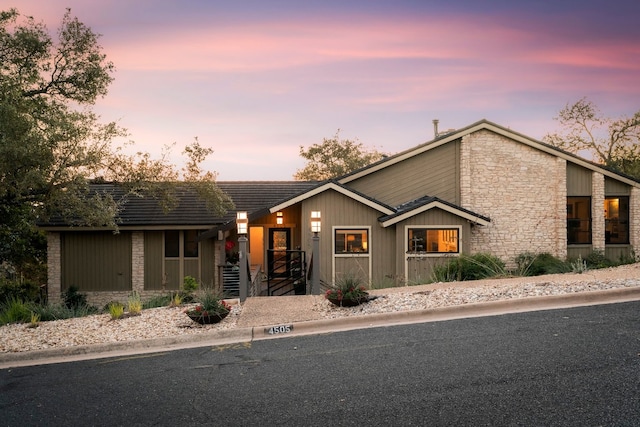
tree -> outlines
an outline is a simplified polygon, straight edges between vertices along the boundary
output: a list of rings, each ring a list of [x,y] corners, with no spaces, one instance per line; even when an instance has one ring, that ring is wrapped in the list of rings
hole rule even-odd
[[[383,158],[386,155],[375,150],[367,150],[362,143],[346,139],[340,141],[339,134],[340,130],[338,130],[333,138],[330,139],[324,138],[322,144],[314,144],[307,149],[300,145],[300,156],[307,160],[307,165],[302,169],[297,171],[293,177],[297,180],[316,180],[320,181],[338,177],[368,165]]]
[[[563,129],[562,133],[547,134],[543,140],[557,147],[576,154],[582,152],[591,156],[595,162],[600,163],[624,174],[640,179],[640,119],[640,111],[636,112],[631,118],[623,117],[616,120],[604,117],[595,104],[584,98],[572,105],[567,104],[556,117]]]
[[[114,65],[106,57],[98,43],[99,35],[73,17],[67,8],[54,41],[44,25],[29,17],[22,17],[15,8],[0,13],[0,263],[10,262],[19,269],[27,258],[35,259],[43,254],[31,254],[26,248],[38,233],[35,227],[36,220],[46,220],[53,213],[75,225],[109,226],[117,230],[118,212],[129,197],[158,196],[170,209],[172,189],[180,175],[167,160],[166,154],[159,160],[154,160],[147,154],[125,155],[122,147],[114,147],[114,139],[127,136],[127,131],[113,123],[102,123],[92,109],[97,98],[105,96],[109,85],[113,80]],[[199,189],[207,196],[213,213],[222,213],[232,205],[229,199],[215,184],[215,173],[201,174],[198,165],[212,151],[200,146],[197,140],[184,151],[190,159],[184,171],[186,179],[197,182]],[[89,194],[89,183],[96,178],[120,182],[126,190],[125,195],[117,200],[108,194]]]

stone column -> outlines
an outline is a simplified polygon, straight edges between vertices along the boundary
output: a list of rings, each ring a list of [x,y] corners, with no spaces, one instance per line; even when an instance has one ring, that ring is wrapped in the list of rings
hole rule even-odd
[[[47,232],[47,296],[49,302],[56,303],[61,301],[61,240],[60,233],[54,232]]]

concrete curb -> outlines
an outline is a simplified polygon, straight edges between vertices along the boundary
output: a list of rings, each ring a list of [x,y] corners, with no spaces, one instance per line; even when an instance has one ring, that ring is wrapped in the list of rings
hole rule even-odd
[[[640,287],[635,287],[569,294],[495,301],[429,309],[375,314],[298,322],[287,325],[274,325],[224,329],[196,335],[184,335],[146,340],[119,342],[17,353],[8,353],[0,354],[0,369],[41,364],[56,363],[112,357],[124,357],[154,353],[161,353],[178,349],[223,345],[294,336],[326,333],[374,327],[379,327],[450,320],[495,315],[626,302],[640,300]],[[290,331],[285,333],[286,328],[276,328],[276,333],[269,333],[271,327],[291,326]]]

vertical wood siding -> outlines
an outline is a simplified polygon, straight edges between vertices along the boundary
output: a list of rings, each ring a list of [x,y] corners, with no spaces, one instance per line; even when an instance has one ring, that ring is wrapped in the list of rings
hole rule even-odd
[[[605,196],[627,196],[631,194],[631,186],[622,182],[613,179],[605,176]]]
[[[372,272],[371,283],[374,284],[382,282],[387,274],[394,275],[395,231],[381,228],[377,219],[382,213],[361,204],[339,193],[332,191],[327,191],[302,203],[302,230],[303,244],[309,254],[311,254],[312,246],[309,218],[310,211],[321,211],[322,219],[322,230],[320,234],[321,256],[321,281],[328,284],[334,283],[333,270],[334,251],[333,242],[333,225],[342,228],[370,226],[369,241],[369,260]],[[358,260],[358,269],[362,268],[365,257]],[[339,260],[337,267],[341,265]]]
[[[567,178],[567,196],[592,196],[592,171],[574,164],[567,162],[566,170]]]
[[[131,234],[127,232],[116,234],[109,232],[85,232],[81,233],[67,233],[62,235],[62,285],[63,291],[71,286],[77,286],[81,292],[96,291],[131,291],[132,268],[131,259]]]
[[[391,206],[396,206],[400,204],[426,195],[434,196],[455,204],[460,204],[459,141],[454,141],[403,161],[349,183],[349,187],[368,195]]]
[[[144,262],[145,269],[144,278],[144,284],[145,290],[163,290],[163,232],[161,231],[145,231],[144,246],[145,259]]]

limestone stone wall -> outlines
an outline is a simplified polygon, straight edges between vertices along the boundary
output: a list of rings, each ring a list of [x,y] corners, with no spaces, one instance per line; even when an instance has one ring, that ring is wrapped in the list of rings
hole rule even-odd
[[[636,256],[640,255],[640,189],[633,186],[631,190],[630,201],[630,220],[629,218],[630,242],[632,248],[635,252]]]
[[[131,256],[132,266],[132,290],[141,294],[144,290],[144,232],[134,232],[131,234],[132,244],[132,252]]]
[[[540,151],[487,130],[483,130],[463,137],[461,145],[461,203],[463,207],[489,217],[492,222],[487,226],[473,226],[470,245],[472,253],[483,252],[491,253],[506,262],[508,267],[514,267],[514,257],[525,252],[539,253],[548,252],[559,257],[566,257],[566,161],[557,157]]]
[[[592,174],[592,186],[591,209],[591,213],[592,219],[591,223],[592,231],[592,249],[602,251],[604,254],[605,248],[605,222],[604,211],[605,189],[605,179],[603,174],[594,171]]]
[[[60,233],[54,232],[48,232],[47,236],[47,297],[49,302],[54,303],[61,301],[61,240]]]

